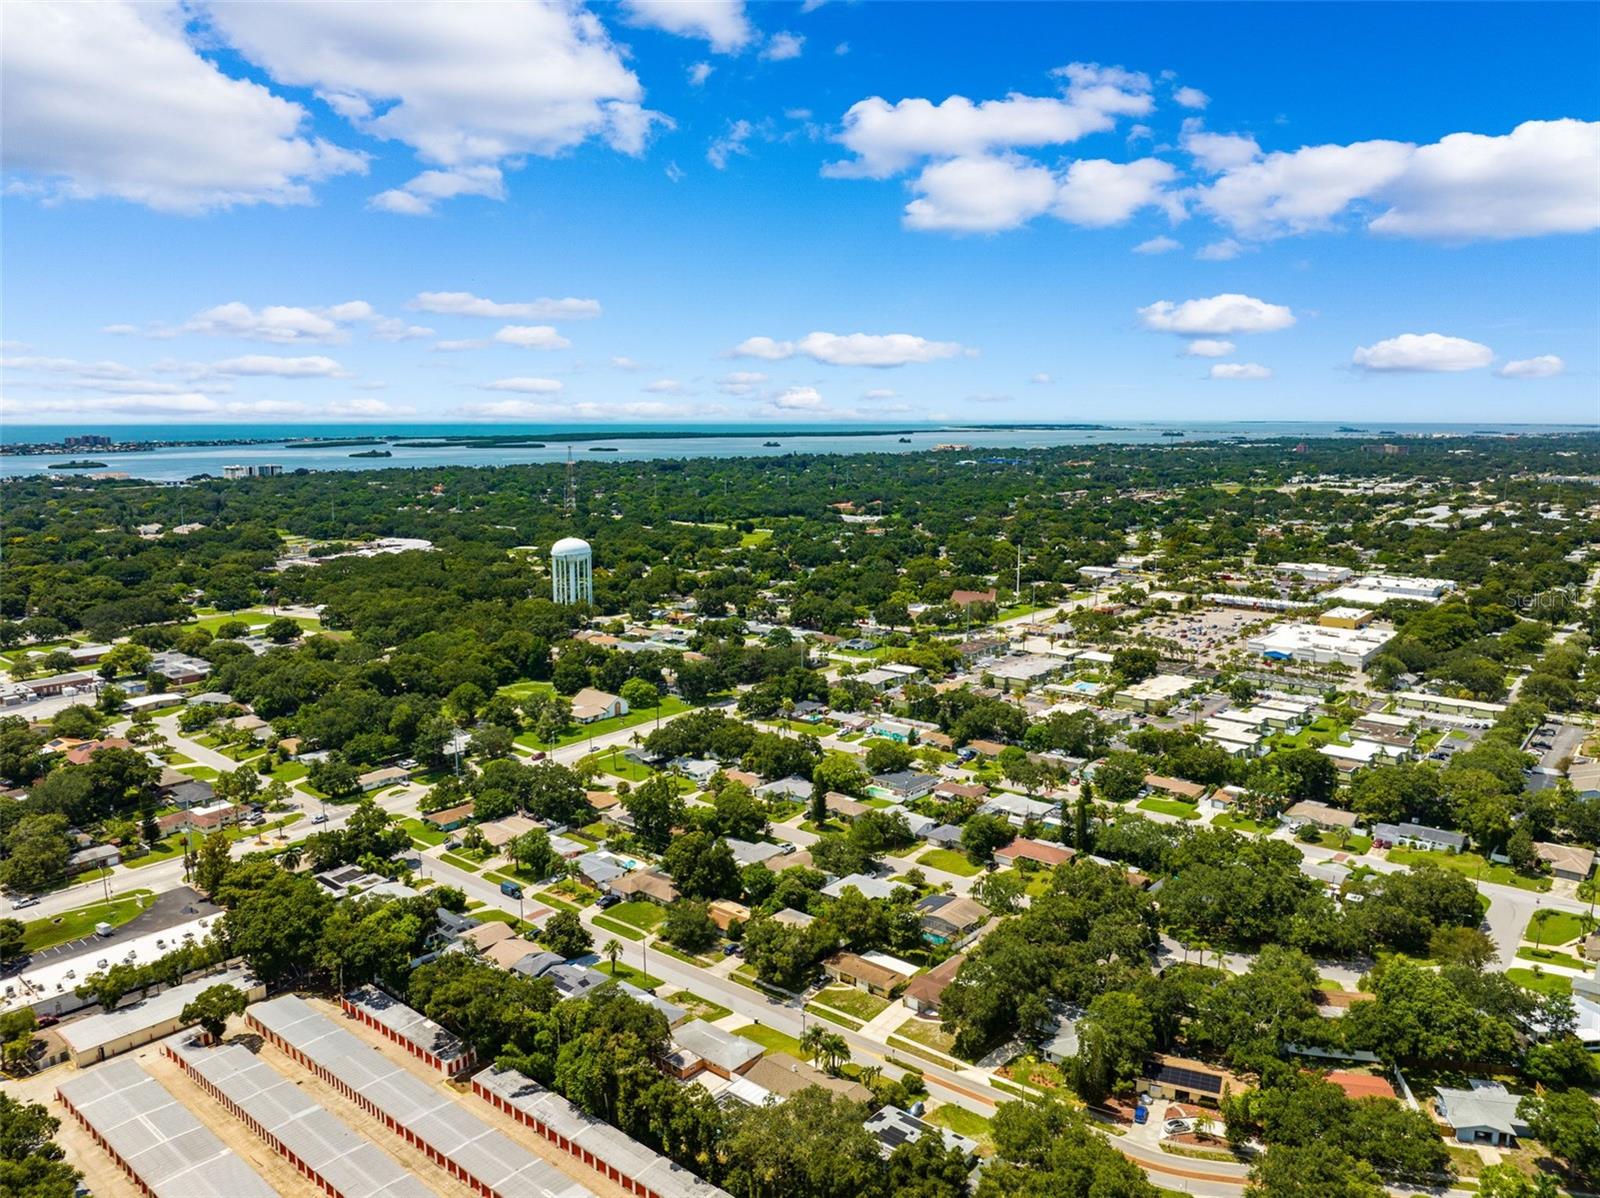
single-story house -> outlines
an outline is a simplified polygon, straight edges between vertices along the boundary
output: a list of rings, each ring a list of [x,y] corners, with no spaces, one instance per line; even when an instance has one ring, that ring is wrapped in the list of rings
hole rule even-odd
[[[513,937],[491,945],[482,951],[481,956],[486,960],[505,970],[515,970],[523,960],[538,955],[524,939]]]
[[[210,781],[189,779],[184,775],[184,780],[168,788],[167,792],[170,803],[180,809],[207,806],[215,801],[214,787]]]
[[[514,929],[504,922],[495,920],[482,923],[462,934],[461,941],[482,952],[504,941],[515,939],[517,935]]]
[[[571,707],[573,718],[578,724],[586,724],[627,714],[629,710],[628,704],[621,697],[587,687],[578,691],[572,698]]]
[[[728,1078],[746,1073],[764,1053],[762,1046],[753,1041],[723,1030],[703,1020],[692,1020],[677,1028],[673,1034],[675,1044],[696,1058],[693,1069],[696,1073],[703,1068],[721,1077]]]
[[[1022,837],[1018,837],[1005,847],[995,850],[994,859],[1001,868],[1010,868],[1020,861],[1026,860],[1048,868],[1067,863],[1075,856],[1074,850],[1069,847]]]
[[[573,963],[550,966],[542,975],[550,980],[562,998],[581,998],[610,981],[610,976],[599,969]]]
[[[1600,760],[1579,759],[1573,761],[1568,770],[1568,778],[1577,796],[1584,799],[1600,797]]]
[[[810,798],[813,788],[811,782],[796,775],[764,784],[756,788],[755,793],[760,797],[768,799],[781,799],[805,801]]]
[[[579,877],[588,885],[596,889],[607,890],[612,882],[630,872],[620,862],[607,853],[592,851],[579,856],[575,862]]]
[[[900,885],[870,875],[855,873],[835,880],[824,887],[821,892],[825,897],[838,898],[846,889],[853,888],[869,899],[888,899]]]
[[[978,809],[980,813],[997,816],[1020,828],[1031,820],[1049,827],[1060,827],[1060,814],[1057,804],[1039,800],[1008,792],[999,792],[986,800]]]
[[[1197,803],[1205,793],[1206,786],[1183,779],[1153,774],[1146,774],[1144,781],[1145,786],[1153,791],[1157,791],[1188,802]]]
[[[989,920],[990,912],[986,906],[970,898],[948,894],[932,894],[918,901],[914,906],[919,913],[923,938],[936,945],[963,945]]]
[[[724,775],[730,782],[734,782],[754,791],[761,785],[760,777],[753,773],[740,769],[724,769]]]
[[[1354,830],[1358,818],[1356,813],[1344,810],[1317,801],[1305,800],[1294,804],[1283,813],[1282,821],[1296,830],[1308,824],[1322,830],[1332,832]]]
[[[947,824],[937,824],[925,830],[921,835],[923,839],[936,846],[950,848],[959,848],[962,841],[962,829],[959,825]]]
[[[1381,823],[1374,826],[1372,830],[1374,845],[1381,848],[1402,847],[1453,852],[1460,852],[1467,846],[1467,838],[1463,834],[1412,823],[1390,824]]]
[[[676,901],[679,896],[678,890],[670,877],[664,873],[653,869],[641,869],[626,874],[611,881],[608,887],[609,892],[625,899],[644,899],[665,905]]]
[[[1576,882],[1583,882],[1593,870],[1595,855],[1593,850],[1581,847],[1544,842],[1535,842],[1533,847],[1537,856],[1550,866],[1555,877]]]
[[[1393,1085],[1382,1075],[1344,1070],[1335,1070],[1328,1073],[1325,1080],[1343,1090],[1348,1098],[1355,1099],[1374,1097],[1397,1099],[1398,1095]]]
[[[829,814],[849,823],[874,809],[846,794],[830,791],[825,794],[826,808]]]
[[[962,783],[945,780],[940,780],[933,789],[933,795],[943,799],[954,799],[977,800],[986,797],[990,789],[982,783]]]
[[[871,1091],[860,1083],[846,1078],[833,1077],[805,1062],[781,1053],[775,1053],[758,1058],[742,1076],[782,1100],[809,1086],[817,1086],[841,1095],[853,1101],[868,1102],[872,1099]]]
[[[987,757],[996,757],[1008,747],[1002,743],[986,739],[968,741],[964,747],[980,755]]]
[[[69,875],[74,875],[98,868],[112,868],[121,862],[120,849],[111,845],[98,845],[79,850],[71,854],[66,861],[66,870]]]
[[[1239,1089],[1238,1082],[1225,1070],[1196,1061],[1163,1054],[1154,1054],[1147,1062],[1138,1083],[1139,1089],[1149,1093],[1153,1098],[1214,1107],[1218,1106],[1225,1088]]]
[[[926,971],[915,976],[908,982],[902,995],[902,1000],[906,1006],[919,1015],[934,1016],[938,1014],[943,993],[958,973],[965,959],[965,955],[959,954]]]
[[[770,918],[774,921],[788,927],[805,927],[815,922],[816,917],[806,912],[786,907],[774,913]]]
[[[911,770],[906,770],[874,776],[872,786],[886,797],[902,802],[909,802],[930,794],[940,780],[936,776]]]
[[[472,801],[428,814],[423,817],[424,822],[442,832],[450,832],[458,829],[470,821],[473,815],[474,807]]]
[[[752,864],[765,863],[784,852],[785,844],[765,841],[751,842],[732,837],[725,837],[724,841],[741,869]]]
[[[409,781],[411,771],[399,766],[391,766],[370,771],[359,776],[358,784],[365,793]]]
[[[721,931],[726,932],[734,922],[747,923],[752,915],[750,909],[743,904],[732,900],[719,899],[708,903],[708,913],[712,921]]]
[[[930,1133],[938,1135],[948,1148],[957,1148],[970,1157],[977,1152],[977,1143],[969,1138],[929,1123],[896,1106],[886,1105],[864,1122],[863,1126],[879,1143],[881,1152],[887,1157],[904,1144],[917,1142]]]
[[[531,978],[539,977],[555,966],[565,964],[565,959],[559,954],[546,950],[528,952],[508,968]]]
[[[1079,1043],[1077,1031],[1077,1018],[1072,1014],[1063,1013],[1057,1015],[1048,1033],[1038,1046],[1039,1055],[1047,1062],[1059,1065],[1077,1054]],[[1076,1014],[1081,1018],[1081,1011]]]
[[[886,966],[849,952],[840,952],[824,960],[822,966],[827,976],[834,980],[883,997],[889,997],[906,980],[902,974]]]
[[[1532,1134],[1525,1121],[1516,1112],[1521,1099],[1496,1082],[1473,1080],[1469,1089],[1438,1087],[1435,1094],[1435,1109],[1440,1119],[1452,1129],[1458,1142],[1469,1144],[1488,1144],[1498,1146],[1515,1146],[1517,1139]]]

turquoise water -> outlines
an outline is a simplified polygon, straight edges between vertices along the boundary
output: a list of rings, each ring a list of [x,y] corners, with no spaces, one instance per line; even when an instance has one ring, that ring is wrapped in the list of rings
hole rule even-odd
[[[57,471],[67,458],[105,462],[107,470],[158,481],[175,481],[206,473],[220,477],[227,464],[278,463],[286,470],[350,470],[435,467],[447,465],[490,466],[563,461],[570,454],[579,461],[755,456],[809,453],[913,452],[953,442],[986,451],[1075,445],[1160,443],[1237,438],[1323,437],[1380,438],[1380,427],[1398,436],[1509,433],[1597,432],[1600,426],[1501,424],[1371,424],[1344,433],[1333,423],[1303,422],[1135,422],[1103,427],[991,427],[904,424],[890,428],[834,427],[779,428],[747,425],[625,425],[591,426],[450,424],[378,427],[343,425],[220,425],[6,426],[0,436],[6,444],[59,443],[68,434],[105,433],[120,443],[183,441],[170,446],[121,450],[77,449],[65,454],[0,454],[0,477]],[[388,444],[392,457],[354,459],[349,455],[375,446],[359,445],[290,449],[284,443],[304,438],[416,439],[455,435],[571,436],[582,433],[585,439],[550,442],[541,448],[461,446],[414,448]],[[204,444],[225,439],[258,440],[262,443],[239,445]],[[590,452],[599,446],[616,452]]]

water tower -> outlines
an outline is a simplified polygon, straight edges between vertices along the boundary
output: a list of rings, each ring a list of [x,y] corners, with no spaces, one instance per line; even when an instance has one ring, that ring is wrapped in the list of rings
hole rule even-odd
[[[593,604],[592,548],[586,541],[572,536],[557,541],[551,548],[551,568],[553,599],[557,604]]]

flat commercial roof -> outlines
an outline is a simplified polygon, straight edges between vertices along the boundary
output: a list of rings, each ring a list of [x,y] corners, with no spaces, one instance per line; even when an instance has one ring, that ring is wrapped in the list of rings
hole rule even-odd
[[[468,1051],[458,1038],[438,1024],[374,986],[366,986],[346,993],[346,1000],[358,1007],[400,1040],[430,1054],[446,1064],[459,1058]]]
[[[157,1198],[277,1198],[276,1191],[227,1147],[135,1060],[123,1059],[103,1065],[60,1083],[56,1093],[88,1124],[115,1156]]]
[[[249,1016],[261,1026],[407,1131],[502,1198],[595,1198],[592,1191],[534,1155],[454,1101],[442,1089],[429,1085],[297,997],[287,995],[250,1007]]]
[[[75,1055],[122,1039],[127,1036],[177,1019],[183,1008],[201,992],[213,986],[227,984],[247,993],[258,984],[245,969],[234,969],[218,974],[212,974],[168,989],[134,1004],[80,1019],[64,1022],[55,1029]]]
[[[665,1198],[729,1198],[727,1193],[629,1137],[607,1123],[584,1112],[560,1096],[515,1070],[490,1067],[472,1077],[474,1086],[496,1096],[513,1109],[531,1116],[533,1120],[622,1174]]]
[[[186,1041],[167,1044],[181,1064],[249,1116],[251,1120],[336,1191],[340,1198],[434,1198],[434,1192],[375,1144],[361,1136],[294,1083],[238,1044],[209,1047]]]

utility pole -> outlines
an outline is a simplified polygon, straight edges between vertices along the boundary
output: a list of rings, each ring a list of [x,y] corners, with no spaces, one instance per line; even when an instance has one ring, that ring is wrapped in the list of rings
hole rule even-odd
[[[575,464],[573,457],[572,448],[569,443],[566,467],[564,509],[569,516],[575,512],[576,499]]]

